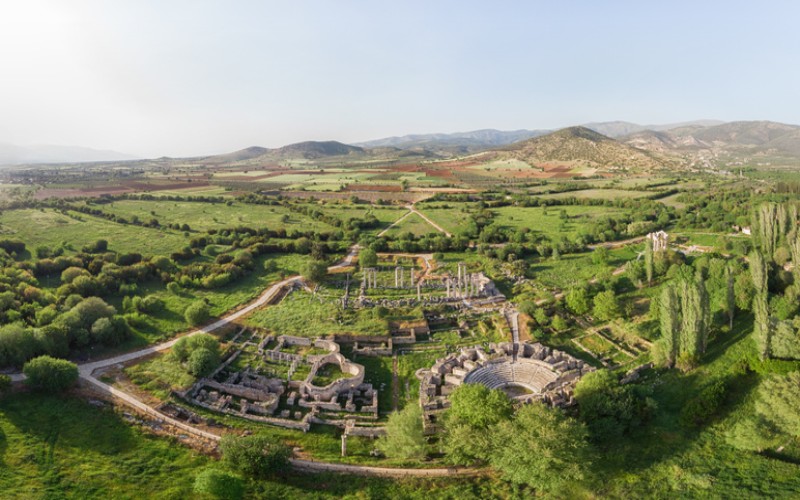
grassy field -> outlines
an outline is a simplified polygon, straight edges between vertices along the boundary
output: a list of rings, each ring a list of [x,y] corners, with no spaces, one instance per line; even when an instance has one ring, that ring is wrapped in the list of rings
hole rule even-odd
[[[0,399],[0,496],[7,499],[62,498],[185,498],[191,496],[194,476],[210,460],[168,439],[144,434],[129,425],[108,408],[98,408],[76,398],[42,396],[34,394],[20,394]]]
[[[417,214],[413,213],[406,217],[398,224],[392,227],[386,234],[393,236],[400,236],[409,233],[411,233],[417,236],[438,232],[439,231]]]
[[[579,198],[582,199],[628,199],[645,197],[653,194],[653,192],[647,191],[628,190],[616,189],[586,189],[584,190],[563,192],[559,193],[544,194],[539,196],[540,198],[549,199]]]
[[[231,205],[224,203],[211,203],[164,201],[119,200],[99,206],[102,210],[122,216],[129,220],[134,216],[145,222],[155,217],[161,224],[187,224],[193,229],[202,231],[240,225],[257,228],[266,227],[272,229],[284,228],[288,231],[294,230],[305,231],[315,230],[319,231],[334,230],[332,226],[280,206],[255,205],[235,202]]]
[[[378,232],[384,229],[408,212],[406,208],[398,207],[371,205],[329,204],[314,206],[327,214],[332,215],[343,221],[350,219],[363,219],[370,215],[375,216],[380,223],[380,227],[370,230],[370,232]]]
[[[419,203],[415,208],[446,230],[452,234],[457,234],[463,231],[466,227],[466,222],[471,211],[475,205],[470,203],[449,203],[445,204],[439,203]]]
[[[493,209],[495,216],[493,223],[502,227],[511,228],[527,228],[551,237],[575,235],[583,227],[592,224],[598,217],[620,214],[621,210],[612,208],[595,206],[560,206],[558,207],[504,207]],[[567,214],[567,219],[561,219],[562,210]]]
[[[82,247],[99,239],[107,239],[110,250],[121,252],[137,252],[147,255],[164,255],[179,250],[188,244],[188,239],[181,232],[140,227],[115,223],[89,215],[71,212],[67,216],[50,209],[23,209],[5,211],[0,216],[0,233],[3,237],[20,239],[26,243],[28,249],[32,250],[39,245],[54,247],[65,245],[78,252]]]
[[[591,252],[561,256],[559,260],[548,259],[529,259],[530,263],[529,274],[536,281],[548,287],[554,287],[563,290],[581,282],[585,282],[597,277],[603,273],[609,273],[615,268],[623,265],[628,261],[636,258],[640,246],[631,246],[609,251],[609,259],[607,264],[593,264]]]
[[[310,337],[337,334],[385,335],[388,331],[386,320],[374,316],[371,309],[351,310],[342,310],[339,304],[331,300],[321,300],[304,291],[297,291],[287,296],[280,304],[263,308],[252,313],[243,322],[248,325],[265,328],[275,335],[292,335]]]

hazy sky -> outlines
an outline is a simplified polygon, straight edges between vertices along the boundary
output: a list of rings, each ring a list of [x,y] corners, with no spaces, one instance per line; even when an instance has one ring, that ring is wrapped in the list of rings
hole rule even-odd
[[[208,154],[257,145],[272,147],[310,139],[350,142],[410,133],[467,131],[482,128],[553,128],[592,121],[625,120],[641,123],[661,123],[703,118],[727,120],[764,119],[800,124],[800,1],[667,1],[375,1],[124,1],[3,0],[0,4],[0,143],[78,145],[147,156]]]

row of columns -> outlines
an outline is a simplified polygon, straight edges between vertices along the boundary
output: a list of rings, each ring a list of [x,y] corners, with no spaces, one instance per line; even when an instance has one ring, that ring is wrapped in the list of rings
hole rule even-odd
[[[467,272],[466,263],[458,263],[457,278],[450,277],[446,278],[447,298],[470,298],[478,295],[479,291],[479,285],[476,275]]]
[[[408,279],[409,279],[407,287],[404,279],[406,278],[404,267],[399,266],[395,268],[395,288],[410,288],[414,286],[415,280],[415,273],[413,268],[409,270]],[[365,268],[363,271],[362,286],[366,289],[373,288],[377,288],[377,276],[378,270],[375,268]]]

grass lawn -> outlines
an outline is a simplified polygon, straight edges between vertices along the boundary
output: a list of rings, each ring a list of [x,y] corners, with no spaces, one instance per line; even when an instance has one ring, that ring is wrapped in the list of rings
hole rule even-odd
[[[592,263],[592,252],[577,254],[562,255],[559,260],[534,258],[529,258],[530,262],[529,275],[535,280],[546,286],[564,290],[577,283],[591,280],[604,272],[609,272],[631,260],[636,258],[640,244],[616,249],[609,251],[609,262],[605,265]]]
[[[393,236],[398,236],[406,234],[410,232],[416,236],[420,236],[426,234],[439,232],[434,227],[417,214],[413,213],[406,217],[398,224],[392,227],[386,234]]]
[[[194,475],[211,460],[169,439],[145,434],[129,426],[115,413],[107,408],[98,408],[76,398],[47,396],[21,393],[0,398],[0,497],[29,499],[36,498],[191,498]]]
[[[188,244],[188,239],[181,232],[140,227],[115,223],[89,215],[73,212],[65,215],[50,209],[23,209],[4,211],[0,216],[0,235],[5,238],[19,239],[26,243],[27,249],[31,252],[36,246],[43,245],[57,247],[64,244],[78,252],[84,245],[106,238],[110,250],[122,253],[138,252],[144,255],[162,255],[177,251]]]
[[[622,210],[607,207],[591,206],[560,206],[556,207],[504,207],[493,209],[495,216],[493,223],[505,228],[528,228],[536,232],[542,233],[550,237],[569,236],[576,234],[584,227],[591,224],[597,219],[604,216],[622,214]],[[561,219],[562,210],[566,213],[568,219]]]
[[[265,328],[275,335],[291,335],[311,337],[339,334],[383,335],[388,334],[388,325],[385,319],[375,317],[370,309],[355,310],[351,309],[343,310],[337,301],[315,297],[304,291],[296,291],[287,296],[277,305],[265,307],[254,312],[242,321],[247,325]]]
[[[430,204],[420,203],[416,205],[416,209],[425,215],[433,221],[452,234],[457,234],[465,230],[467,226],[466,221],[468,220],[471,209],[474,205],[469,203],[431,203]]]

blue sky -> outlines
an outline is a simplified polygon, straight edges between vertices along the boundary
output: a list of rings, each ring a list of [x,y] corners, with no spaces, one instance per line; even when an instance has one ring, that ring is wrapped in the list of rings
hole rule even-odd
[[[555,128],[592,121],[625,120],[640,123],[665,123],[704,118],[727,120],[765,119],[800,124],[800,2],[673,1],[669,2],[617,1],[504,2],[430,1],[379,2],[375,1],[84,1],[28,0],[1,4],[0,13],[0,142],[23,144],[67,144],[109,149],[145,156],[208,154],[257,145],[272,147],[309,139],[351,142],[407,133],[449,132],[479,129]]]

